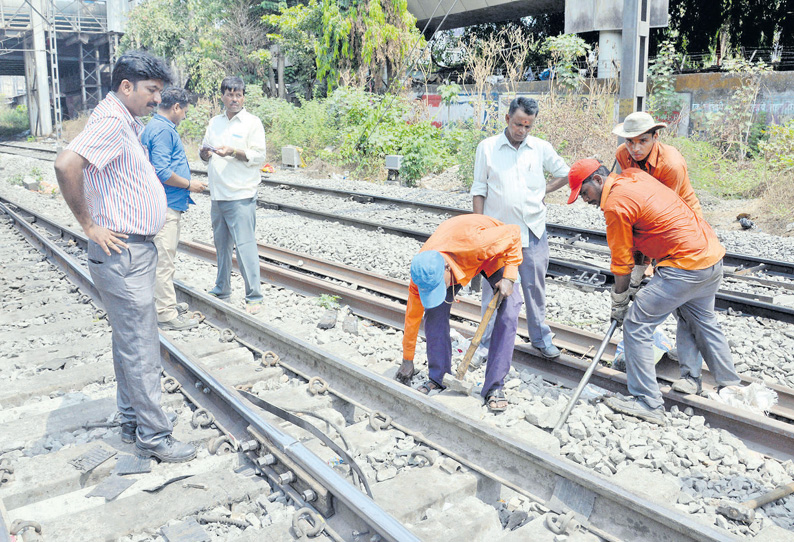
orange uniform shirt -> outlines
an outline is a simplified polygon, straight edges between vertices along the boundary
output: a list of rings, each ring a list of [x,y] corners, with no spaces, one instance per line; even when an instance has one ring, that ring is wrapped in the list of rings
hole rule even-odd
[[[689,205],[698,217],[703,217],[702,209],[698,199],[692,187],[688,174],[686,161],[677,149],[671,146],[657,142],[654,145],[645,162],[645,168],[641,167],[630,155],[625,143],[620,145],[616,152],[616,159],[622,170],[633,168],[638,168],[644,171],[675,192]]]
[[[611,271],[619,275],[629,274],[634,266],[633,251],[637,251],[657,261],[659,266],[669,266],[687,270],[700,270],[714,265],[723,258],[725,251],[709,224],[695,213],[678,195],[641,170],[630,168],[619,174],[610,174],[603,187],[600,204],[605,216],[607,239],[611,252]]]
[[[475,275],[483,271],[489,277],[504,266],[503,277],[515,281],[518,275],[518,267],[523,261],[520,229],[518,225],[507,225],[493,218],[479,214],[469,214],[456,217],[443,221],[419,251],[434,250],[439,251],[449,265],[455,284],[467,285]],[[403,359],[414,360],[416,343],[424,311],[416,284],[411,280],[405,318],[403,345]]]

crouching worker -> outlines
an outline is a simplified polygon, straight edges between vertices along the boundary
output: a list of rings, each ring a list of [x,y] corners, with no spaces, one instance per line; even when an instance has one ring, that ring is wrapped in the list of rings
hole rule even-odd
[[[460,216],[444,221],[424,245],[411,264],[411,279],[405,319],[403,346],[403,362],[395,378],[408,386],[415,372],[413,362],[419,329],[424,313],[429,379],[417,389],[426,394],[433,390],[441,390],[444,375],[451,372],[452,351],[449,325],[450,310],[456,294],[478,274],[482,273],[494,290],[502,294],[503,300],[497,312],[486,369],[485,381],[481,392],[490,411],[506,410],[507,404],[503,390],[504,378],[509,370],[514,347],[518,315],[523,302],[520,290],[513,287],[518,275],[518,267],[522,262],[522,246],[520,228],[516,225],[506,225],[495,219],[482,215],[473,214]]]
[[[678,318],[676,339],[683,379],[691,380],[699,391],[701,375],[700,351],[719,386],[736,385],[741,381],[735,370],[729,346],[717,322],[714,311],[715,297],[723,275],[722,261],[725,251],[711,227],[677,194],[643,171],[631,168],[614,175],[596,160],[586,159],[575,163],[568,174],[571,193],[568,203],[573,203],[580,194],[585,202],[600,207],[605,214],[607,239],[611,252],[611,269],[615,276],[612,297],[611,318],[623,324],[628,389],[633,397],[628,400],[610,396],[604,403],[613,410],[661,425],[665,424],[663,400],[657,381],[653,353],[653,332],[674,311]],[[635,250],[658,262],[654,275],[648,285],[637,291],[630,306],[630,282]]]

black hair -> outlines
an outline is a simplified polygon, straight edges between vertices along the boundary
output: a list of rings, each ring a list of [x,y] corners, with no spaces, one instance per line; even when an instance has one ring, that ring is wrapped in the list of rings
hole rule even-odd
[[[509,107],[508,114],[511,116],[520,108],[526,115],[533,116],[537,115],[539,110],[538,104],[536,100],[532,98],[523,97],[519,97],[512,100]]]
[[[240,77],[234,76],[230,76],[223,79],[220,89],[222,95],[228,90],[233,91],[241,90],[244,96],[245,92],[245,83]]]
[[[171,73],[165,62],[161,59],[143,51],[128,51],[117,60],[112,72],[111,83],[111,91],[117,92],[123,80],[127,80],[136,85],[138,81],[151,80],[158,80],[162,81],[164,85],[170,84],[172,80]]]
[[[169,110],[177,103],[183,108],[187,107],[190,103],[189,94],[185,89],[178,87],[168,87],[161,92],[161,103],[159,104],[159,108],[165,110]]]
[[[590,182],[594,182],[593,175],[597,174],[603,177],[606,177],[610,175],[610,171],[607,167],[602,164],[602,165],[582,182],[582,187],[586,183]]]

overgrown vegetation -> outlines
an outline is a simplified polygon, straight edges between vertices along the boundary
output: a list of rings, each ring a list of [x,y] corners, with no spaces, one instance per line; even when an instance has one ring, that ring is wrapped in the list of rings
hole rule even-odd
[[[27,106],[20,105],[13,108],[0,106],[0,137],[9,137],[17,135],[29,129],[29,120]]]

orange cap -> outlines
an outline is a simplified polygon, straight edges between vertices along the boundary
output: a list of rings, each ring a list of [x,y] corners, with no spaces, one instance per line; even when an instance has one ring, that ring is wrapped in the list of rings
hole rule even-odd
[[[569,183],[571,190],[571,194],[568,200],[568,204],[572,203],[578,198],[583,181],[592,175],[602,164],[596,159],[589,158],[576,161],[571,167],[568,176]]]

